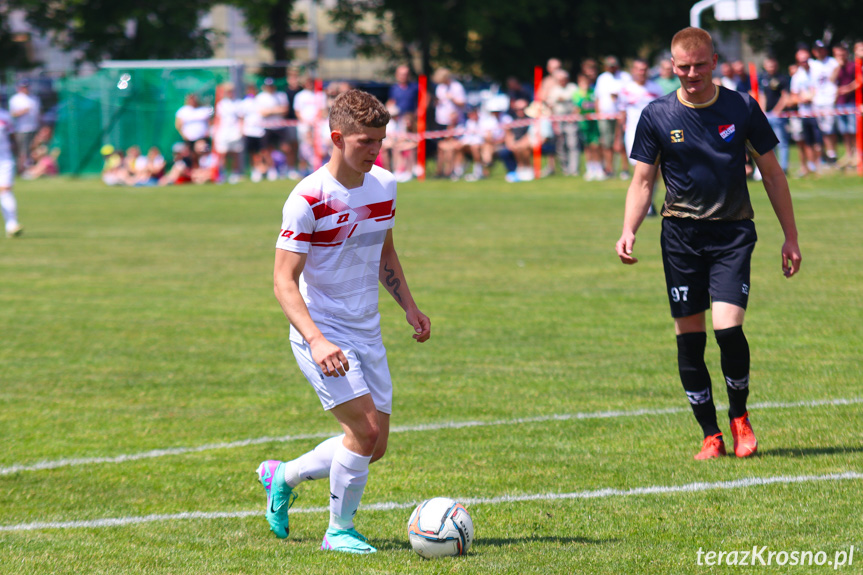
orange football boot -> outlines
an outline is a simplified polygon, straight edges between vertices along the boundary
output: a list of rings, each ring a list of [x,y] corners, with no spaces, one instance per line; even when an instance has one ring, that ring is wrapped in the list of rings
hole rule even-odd
[[[733,437],[735,455],[740,458],[751,456],[756,453],[758,444],[748,417],[748,411],[740,417],[732,419],[730,421],[731,432]]]
[[[726,450],[724,444],[723,435],[720,433],[704,438],[703,445],[701,451],[693,457],[697,460],[703,460],[721,457],[726,455]]]

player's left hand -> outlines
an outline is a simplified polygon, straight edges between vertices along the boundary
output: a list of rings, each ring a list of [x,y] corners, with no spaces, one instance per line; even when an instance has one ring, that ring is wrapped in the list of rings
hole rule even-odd
[[[800,268],[802,257],[797,241],[786,240],[782,248],[782,256],[783,272],[785,277],[789,278],[796,274]]]
[[[430,320],[427,316],[417,309],[406,312],[406,316],[407,322],[413,327],[416,333],[412,337],[419,343],[427,341],[430,337]]]

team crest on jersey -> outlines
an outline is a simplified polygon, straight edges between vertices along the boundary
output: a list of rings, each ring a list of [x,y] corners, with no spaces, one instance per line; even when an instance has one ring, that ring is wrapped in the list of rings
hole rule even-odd
[[[727,142],[730,142],[733,138],[735,131],[735,124],[729,125],[722,125],[718,126],[719,135]]]
[[[682,143],[684,140],[683,130],[670,130],[671,143]]]

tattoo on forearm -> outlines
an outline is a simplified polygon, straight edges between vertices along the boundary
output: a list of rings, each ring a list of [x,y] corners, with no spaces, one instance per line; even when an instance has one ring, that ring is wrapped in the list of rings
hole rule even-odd
[[[402,298],[398,291],[400,287],[401,283],[399,279],[394,277],[395,273],[395,270],[391,268],[388,268],[385,262],[384,267],[385,272],[388,272],[385,281],[387,286],[391,289],[391,293],[397,298],[399,302],[402,302]]]

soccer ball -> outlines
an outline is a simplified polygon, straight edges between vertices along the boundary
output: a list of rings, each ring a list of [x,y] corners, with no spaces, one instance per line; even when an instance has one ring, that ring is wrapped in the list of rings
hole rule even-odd
[[[421,502],[411,514],[408,524],[408,537],[414,551],[424,558],[432,558],[464,555],[468,552],[474,537],[474,529],[472,519],[464,506],[449,498],[439,497]]]

